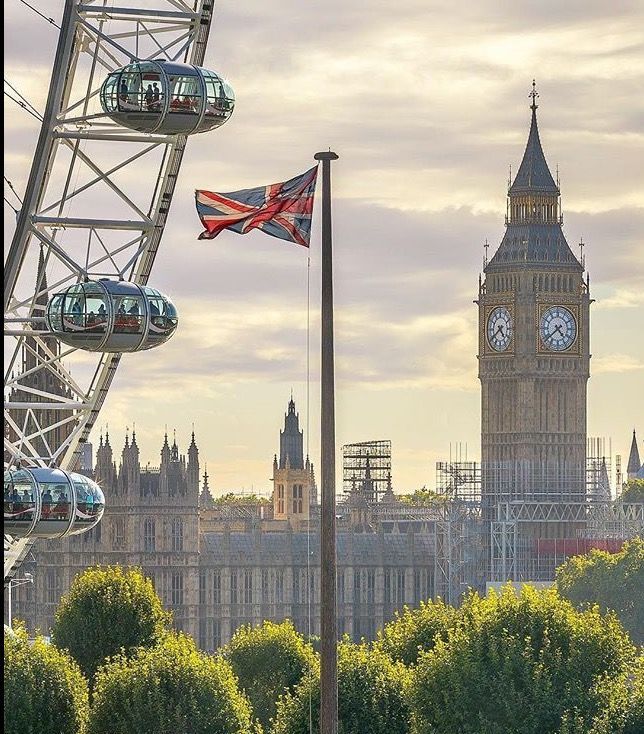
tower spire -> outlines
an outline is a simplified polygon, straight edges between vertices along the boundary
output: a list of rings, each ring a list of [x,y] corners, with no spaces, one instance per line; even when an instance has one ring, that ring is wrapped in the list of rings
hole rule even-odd
[[[633,432],[631,445],[627,467],[627,479],[632,479],[639,471],[641,465],[635,429],[634,428]]]
[[[523,158],[509,191],[510,197],[514,194],[546,194],[559,195],[559,190],[551,174],[541,145],[538,128],[536,111],[538,107],[536,100],[539,95],[536,89],[536,83],[533,79],[532,92],[528,95],[532,100],[530,107],[532,112],[530,129],[527,143]]]
[[[533,114],[536,114],[536,110],[538,107],[535,100],[540,96],[536,90],[536,81],[537,80],[533,79],[532,84],[532,90],[528,96],[532,98],[532,102],[530,108],[533,112]]]

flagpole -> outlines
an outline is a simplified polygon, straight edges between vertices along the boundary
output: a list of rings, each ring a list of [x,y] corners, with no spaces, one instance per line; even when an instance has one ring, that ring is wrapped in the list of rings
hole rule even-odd
[[[335,506],[335,442],[333,314],[331,199],[331,160],[338,160],[338,155],[330,151],[315,153],[314,159],[322,162],[322,284],[321,307],[321,623],[320,734],[337,734],[338,722],[336,584],[336,529]]]

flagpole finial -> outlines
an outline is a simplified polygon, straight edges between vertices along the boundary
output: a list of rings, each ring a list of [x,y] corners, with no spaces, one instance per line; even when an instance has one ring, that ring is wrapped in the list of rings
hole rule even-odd
[[[340,157],[335,153],[330,150],[325,152],[319,152],[314,155],[314,160],[336,160]]]

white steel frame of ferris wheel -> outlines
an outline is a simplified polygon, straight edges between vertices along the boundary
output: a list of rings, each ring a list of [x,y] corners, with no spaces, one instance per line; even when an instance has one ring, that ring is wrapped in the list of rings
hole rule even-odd
[[[146,284],[161,240],[187,139],[185,135],[146,134],[126,129],[111,121],[100,109],[99,90],[108,73],[133,61],[161,58],[202,66],[212,17],[213,0],[196,0],[194,7],[181,0],[139,0],[136,7],[89,0],[66,0],[47,102],[15,233],[6,259],[4,280],[5,388],[4,419],[16,438],[5,437],[4,448],[11,465],[75,467],[80,443],[86,441],[105,400],[120,359],[120,354],[82,352],[62,344],[58,355],[46,335],[42,306],[37,301],[89,277],[106,277]],[[5,582],[8,568],[29,544],[5,537]],[[61,389],[38,390],[29,383],[39,369],[51,374]],[[41,254],[45,265],[46,289],[37,278],[35,264]],[[71,425],[69,435],[58,445],[54,442],[56,428]],[[32,353],[37,366],[23,370],[23,354]],[[86,377],[84,384],[70,368],[79,364]],[[109,216],[100,197],[113,196]],[[30,396],[28,400],[9,400],[17,390]],[[46,425],[37,424],[44,414],[55,417]],[[112,146],[106,162],[105,145]],[[128,180],[128,169],[138,174]]]
[[[59,357],[51,351],[36,300],[93,275],[146,283],[158,248],[186,141],[186,136],[151,135],[123,129],[96,108],[100,87],[108,73],[132,61],[160,57],[202,65],[213,6],[204,0],[197,12],[179,0],[158,0],[143,7],[109,7],[105,4],[67,0],[48,100],[24,201],[5,268],[5,337],[15,340],[5,374],[5,399],[12,388],[35,395],[33,401],[5,402],[5,419],[19,438],[5,442],[5,449],[15,460],[26,464],[71,466],[78,443],[86,440],[105,397],[120,357],[115,354],[94,354],[97,365],[88,387],[81,387],[65,365],[73,363],[75,349],[64,347]],[[74,398],[36,390],[23,381],[32,375],[21,373],[22,353],[35,346],[46,356],[38,368],[52,371]],[[32,282],[18,294],[26,257],[42,246],[47,274],[47,289],[36,288],[33,270],[28,276]],[[126,211],[115,217],[93,216],[97,208],[87,198],[99,187],[116,195]],[[138,195],[147,185],[149,196],[147,209],[139,205],[127,187],[115,179],[133,165],[148,172],[145,177],[138,175],[134,184]],[[93,154],[92,144],[128,144],[132,150],[108,168]],[[74,425],[71,434],[61,446],[50,445],[46,457],[36,453],[34,443],[49,444],[53,428],[70,423]],[[55,411],[60,420],[25,435],[27,417],[44,410]],[[54,182],[52,172],[62,150],[70,151],[68,169]],[[152,151],[161,151],[159,167],[147,166]],[[90,177],[80,187],[73,184],[80,169]],[[64,216],[71,203],[83,216]],[[48,274],[54,264],[59,269],[55,279]],[[79,235],[87,241],[83,252],[79,244]],[[75,248],[66,243],[75,234]],[[120,236],[106,240],[106,232]],[[136,165],[145,158],[146,166]]]

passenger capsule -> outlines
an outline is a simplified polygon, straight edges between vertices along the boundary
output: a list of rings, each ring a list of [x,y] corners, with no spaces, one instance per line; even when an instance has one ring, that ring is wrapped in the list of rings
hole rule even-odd
[[[209,131],[224,124],[232,114],[235,102],[234,93],[231,86],[216,73],[200,67],[171,61],[155,60],[132,63],[111,73],[101,87],[100,98],[103,109],[112,120],[125,127],[146,133],[179,134],[189,134]]]
[[[79,534],[94,527],[104,514],[105,500],[102,490],[96,482],[81,474],[68,472],[55,468],[31,468],[5,469],[4,478],[4,531],[15,537],[32,537],[51,538]]]
[[[53,296],[47,305],[46,316],[47,327],[61,342],[82,350],[98,352],[133,352],[152,348],[165,342],[174,334],[178,323],[177,312],[172,302],[157,290],[129,282],[102,279],[78,283]]]

